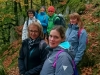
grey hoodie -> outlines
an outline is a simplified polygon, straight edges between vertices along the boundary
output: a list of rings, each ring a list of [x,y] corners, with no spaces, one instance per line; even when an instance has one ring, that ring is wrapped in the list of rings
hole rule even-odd
[[[55,69],[53,66],[52,68],[52,66],[54,62],[56,55],[57,54],[59,50],[65,50],[59,46],[53,49],[50,49],[50,47],[46,49],[50,50],[49,51],[49,53],[45,62],[44,63],[43,67],[41,71],[40,75],[72,75],[74,73],[72,63],[71,64],[72,59],[70,55],[65,51],[59,54],[56,65]]]

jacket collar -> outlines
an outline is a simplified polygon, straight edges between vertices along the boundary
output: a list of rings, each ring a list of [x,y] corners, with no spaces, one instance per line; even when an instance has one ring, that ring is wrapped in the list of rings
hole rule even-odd
[[[29,43],[32,42],[34,44],[39,44],[42,39],[39,37],[35,39],[34,40],[30,38],[29,39]]]
[[[35,20],[36,19],[35,16],[33,18],[29,18],[29,20]]]
[[[38,45],[42,39],[39,37],[38,38],[34,40],[30,38],[29,39],[28,43],[29,47],[30,50],[34,45]]]
[[[76,30],[76,29],[80,29],[79,28],[77,24],[73,25],[74,24],[68,24],[68,27]]]
[[[53,18],[58,15],[54,13],[51,17],[50,15],[49,18]]]
[[[58,46],[54,48],[51,48],[49,45],[45,48],[48,50],[52,52],[53,51],[58,51],[64,48],[61,48],[63,47]]]
[[[45,15],[47,13],[45,12],[40,12],[40,15]]]

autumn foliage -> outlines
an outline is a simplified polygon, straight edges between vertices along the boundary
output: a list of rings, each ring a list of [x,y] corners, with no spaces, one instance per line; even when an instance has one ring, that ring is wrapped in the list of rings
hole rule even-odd
[[[87,46],[87,48],[84,55],[82,60],[78,66],[78,67],[80,71],[80,73],[79,71],[80,75],[100,75],[100,17],[97,17],[93,15],[98,10],[97,6],[96,8],[93,4],[86,4],[86,8],[84,12],[85,13],[81,15],[81,17],[83,20],[85,25],[85,29],[87,30],[89,42]],[[18,64],[17,59],[18,61],[18,56],[21,45],[21,35],[22,27],[24,26],[20,25],[22,26],[16,26],[15,29],[17,33],[18,39],[11,44],[10,45],[6,51],[4,52],[0,58],[3,58],[3,64],[6,70],[9,75],[19,75],[18,68]]]

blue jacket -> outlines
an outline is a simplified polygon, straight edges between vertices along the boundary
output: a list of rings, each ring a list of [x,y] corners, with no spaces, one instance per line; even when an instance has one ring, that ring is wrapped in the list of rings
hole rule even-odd
[[[40,75],[73,75],[74,71],[73,70],[72,61],[71,63],[72,59],[71,57],[64,48],[64,47],[60,45],[58,46],[57,47],[52,49],[53,48],[48,47],[45,49],[49,50],[49,53],[47,57],[46,61],[45,61],[41,71]],[[56,67],[55,68],[52,66],[54,62],[56,55],[60,50],[64,50],[64,52],[60,53],[56,62]],[[68,43],[66,46],[68,46],[66,48],[70,47]]]
[[[82,29],[79,39],[78,37],[78,33],[79,29],[78,25],[73,25],[69,24],[68,26],[68,30],[67,28],[65,35],[66,35],[66,40],[70,42],[70,43],[74,49],[75,59],[74,59],[76,64],[78,64],[78,63],[82,58],[83,55],[86,48],[86,44],[87,34],[85,29]]]
[[[48,20],[48,15],[44,12],[40,12],[37,17],[38,20],[40,21],[43,28],[43,32],[46,33],[47,33]]]

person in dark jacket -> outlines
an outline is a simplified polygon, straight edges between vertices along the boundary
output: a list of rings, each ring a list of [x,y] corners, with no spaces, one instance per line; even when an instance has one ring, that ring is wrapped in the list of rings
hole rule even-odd
[[[40,72],[44,63],[45,60],[48,52],[45,48],[47,45],[43,39],[42,41],[43,34],[42,27],[38,22],[34,22],[30,24],[28,28],[28,32],[29,38],[28,38],[24,40],[23,40],[21,49],[20,50],[19,54],[18,63],[19,71],[20,75],[40,75]]]
[[[40,75],[73,75],[74,71],[73,70],[73,66],[71,60],[72,62],[72,58],[64,48],[69,48],[70,47],[69,43],[65,43],[67,44],[65,46],[67,47],[62,47],[61,44],[65,39],[65,33],[63,27],[58,25],[59,26],[52,27],[54,28],[50,31],[49,40],[49,46],[45,49],[49,50],[49,54],[47,55],[47,59],[45,61],[42,69]],[[56,58],[56,56],[60,50],[63,50],[63,52],[59,54],[58,59],[56,61],[56,65],[54,68],[53,65]]]

